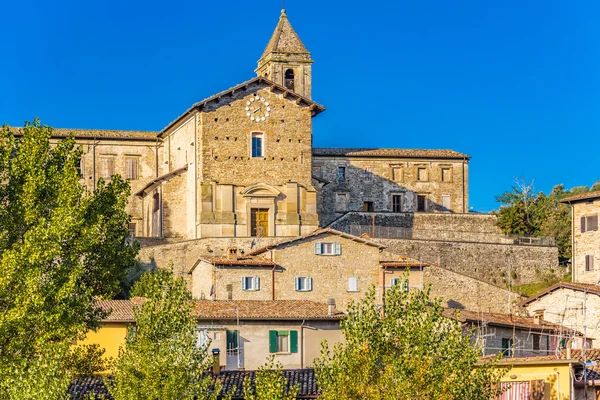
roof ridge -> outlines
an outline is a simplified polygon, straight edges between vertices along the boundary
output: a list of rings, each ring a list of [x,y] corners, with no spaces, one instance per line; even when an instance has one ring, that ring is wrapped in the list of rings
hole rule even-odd
[[[275,29],[261,57],[261,59],[265,58],[269,53],[275,53],[310,54],[300,38],[293,28],[285,12],[285,9],[283,9]]]

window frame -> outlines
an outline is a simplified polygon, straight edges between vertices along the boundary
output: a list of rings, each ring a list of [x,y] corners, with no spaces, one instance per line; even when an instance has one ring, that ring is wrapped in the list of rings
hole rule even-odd
[[[244,276],[243,278],[242,276],[241,287],[242,291],[254,292],[255,291],[260,291],[260,277],[258,276]],[[250,285],[247,284],[250,283]]]
[[[535,351],[540,351],[541,349],[541,335],[539,334],[534,334],[536,333],[532,334],[532,350]]]
[[[125,156],[125,176],[127,180],[136,180],[140,179],[140,174],[139,172],[140,168],[140,164],[139,162],[140,156],[132,155],[128,155],[130,156]],[[135,176],[130,177],[129,174],[130,170],[128,166],[128,162],[131,162],[129,161],[134,162],[135,166],[135,168],[131,168],[131,172],[135,171]]]
[[[417,181],[420,182],[428,182],[429,180],[427,167],[417,167]],[[421,179],[421,175],[420,172],[423,171],[424,171],[424,179]]]
[[[453,172],[452,167],[441,167],[441,181],[444,182],[451,183],[453,180]],[[448,173],[448,179],[444,179],[444,171],[447,171]]]
[[[265,147],[266,138],[265,133],[261,131],[252,131],[251,134],[250,148],[250,152],[251,158],[256,159],[261,159],[266,157],[266,145]],[[255,139],[260,139],[260,155],[255,155]]]
[[[311,277],[303,276],[297,276],[299,277],[294,277],[294,290],[298,292],[308,292],[312,291],[312,279]],[[302,285],[301,282],[305,282]]]
[[[373,176],[372,167],[368,166],[364,168],[364,181],[367,182],[372,182],[373,180]]]
[[[392,181],[395,182],[403,182],[404,180],[404,167],[402,166],[392,166]]]
[[[427,202],[427,195],[424,195],[416,194],[415,198],[416,202],[416,212],[426,212],[428,211]],[[421,209],[419,209],[419,198],[423,198],[423,208]]]
[[[291,354],[298,353],[298,330],[269,330],[269,353],[274,354]],[[287,346],[287,350],[281,349],[279,346],[280,343],[279,338],[283,338],[281,337],[286,337]]]
[[[314,254],[321,256],[338,256],[342,254],[342,247],[341,243],[337,242],[315,242],[314,247]],[[325,252],[325,246],[330,246],[330,251]]]
[[[392,193],[391,210],[396,213],[401,213],[402,211],[402,206],[404,202],[404,195],[400,193]],[[399,198],[398,209],[396,209],[396,207],[395,198]]]
[[[594,271],[594,255],[592,254],[586,254],[585,257],[585,272],[589,272]]]
[[[335,195],[335,205],[334,203],[335,212],[344,212],[348,211],[349,197],[349,193],[342,193],[336,192]],[[338,199],[343,197],[344,198],[343,207],[342,204]]]
[[[449,194],[443,194],[441,195],[442,201],[441,203],[442,211],[447,213],[450,212],[451,212],[452,207],[451,199],[451,195]],[[449,206],[447,207],[444,206],[444,199],[447,198],[448,200]]]
[[[338,166],[337,173],[337,177],[336,177],[338,182],[346,182],[346,167],[344,166]],[[340,178],[341,175],[341,180]]]
[[[358,285],[358,278],[356,277],[348,277],[348,283],[347,292],[349,292],[354,293],[359,292]]]
[[[501,340],[502,357],[512,357],[513,353],[513,343],[512,338],[506,338],[502,337]],[[504,345],[506,344],[507,346]]]
[[[104,179],[105,180],[110,180],[115,173],[115,158],[117,157],[110,155],[101,155],[100,158],[100,178]],[[104,172],[105,164],[106,162],[107,174],[104,173]]]
[[[594,231],[598,231],[598,215],[596,214],[596,215],[581,216],[581,233],[591,232]]]

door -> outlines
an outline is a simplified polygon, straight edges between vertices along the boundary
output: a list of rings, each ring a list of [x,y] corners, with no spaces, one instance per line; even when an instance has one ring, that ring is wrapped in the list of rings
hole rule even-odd
[[[269,225],[269,209],[251,209],[251,236],[259,236],[264,237],[269,235],[268,229]]]

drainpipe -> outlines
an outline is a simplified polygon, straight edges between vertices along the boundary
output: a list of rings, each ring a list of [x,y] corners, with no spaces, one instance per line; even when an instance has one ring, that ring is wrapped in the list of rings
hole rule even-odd
[[[96,186],[96,137],[94,137],[93,142],[93,188],[95,192]]]
[[[300,353],[301,361],[300,359],[301,364],[299,368],[304,369],[304,360],[305,356],[304,345],[304,329],[305,321],[307,320],[303,320],[301,325],[300,328],[300,340],[301,346]]]
[[[275,265],[272,269],[272,300],[275,301],[275,270],[277,266]]]
[[[382,273],[382,297],[381,295],[382,302],[382,316],[386,315],[385,314],[385,282],[387,266],[383,266]]]
[[[575,242],[574,238],[575,232],[575,223],[574,208],[570,201],[569,203],[570,208],[571,206],[571,210],[572,225],[571,223],[572,234],[571,245],[572,243],[571,258],[571,264],[572,282],[576,282],[575,269]]]

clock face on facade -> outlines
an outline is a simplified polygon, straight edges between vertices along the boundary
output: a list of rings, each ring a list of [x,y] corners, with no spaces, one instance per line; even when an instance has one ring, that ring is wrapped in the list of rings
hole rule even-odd
[[[246,115],[250,120],[258,123],[263,122],[269,117],[271,112],[271,108],[269,102],[264,99],[266,98],[254,95],[247,101],[245,109]]]

